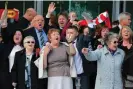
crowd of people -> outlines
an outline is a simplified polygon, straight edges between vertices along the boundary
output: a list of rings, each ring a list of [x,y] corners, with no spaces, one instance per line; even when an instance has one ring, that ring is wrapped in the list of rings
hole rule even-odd
[[[75,11],[73,11],[68,14],[64,12],[59,13],[57,17],[52,13],[56,10],[55,3],[51,2],[48,7],[48,11],[45,17],[42,15],[37,14],[36,10],[32,8],[28,8],[22,18],[21,16],[17,22],[15,19],[13,23],[11,18],[4,21],[0,24],[1,26],[1,35],[2,39],[0,42],[0,88],[3,89],[133,89],[133,58],[132,60],[133,54],[133,32],[130,27],[131,19],[131,14],[127,12],[123,12],[119,14],[118,21],[112,22],[112,28],[110,28],[103,23],[96,26],[92,28],[87,25],[79,25],[80,20],[78,18]]]

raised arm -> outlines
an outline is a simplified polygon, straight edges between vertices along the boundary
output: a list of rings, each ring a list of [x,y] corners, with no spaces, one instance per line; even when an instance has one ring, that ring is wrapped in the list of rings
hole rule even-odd
[[[88,51],[88,48],[84,48],[83,47],[82,52],[87,60],[92,61],[96,61],[100,59],[100,55],[101,53],[99,49],[98,49],[94,51]]]
[[[54,2],[51,2],[48,7],[48,11],[46,15],[44,29],[45,27],[45,32],[48,33],[49,27],[49,23],[48,25],[51,15],[55,10],[56,9],[55,4]]]
[[[45,45],[42,52],[43,58],[43,67],[44,69],[47,68],[47,55],[49,54],[50,50],[52,50],[51,46],[50,45],[46,45],[46,47]]]
[[[71,43],[69,43],[68,52],[68,53],[70,56],[74,56],[76,53],[76,51],[73,44]]]

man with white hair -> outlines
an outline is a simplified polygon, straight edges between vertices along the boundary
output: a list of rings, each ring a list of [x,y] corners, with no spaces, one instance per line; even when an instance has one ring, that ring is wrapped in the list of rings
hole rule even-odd
[[[131,14],[127,12],[123,12],[121,13],[120,13],[118,18],[119,22],[119,25],[114,28],[112,28],[111,32],[118,33],[119,35],[119,32],[122,28],[124,26],[130,26],[131,20]]]
[[[30,35],[34,37],[36,42],[35,47],[36,48],[42,48],[43,46],[44,45],[45,45],[47,41],[48,41],[47,36],[43,28],[44,26],[44,19],[42,15],[36,15],[33,20],[32,22],[34,23],[32,23],[33,27],[28,29],[24,31],[24,36],[26,36]]]
[[[48,21],[47,23],[46,19],[43,19],[45,18],[41,15],[36,15],[32,20],[30,26],[31,24],[30,28],[24,30],[24,36],[26,36],[30,35],[34,37],[36,42],[35,47],[36,48],[42,48],[46,43],[48,41],[46,33],[47,29],[47,25]],[[55,3],[51,2],[49,5],[48,10],[46,17],[47,18],[49,19],[50,15],[52,14],[56,7],[55,8]]]

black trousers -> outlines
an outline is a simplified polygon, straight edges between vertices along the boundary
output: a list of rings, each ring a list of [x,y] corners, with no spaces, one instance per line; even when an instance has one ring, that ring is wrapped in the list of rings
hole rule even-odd
[[[127,89],[133,89],[133,88],[124,88]]]
[[[0,89],[13,89],[11,78],[11,74],[9,73],[4,72],[0,72]]]
[[[90,73],[92,74],[85,75],[83,74],[77,76],[80,78],[80,89],[94,89],[95,87],[96,73]],[[76,78],[73,78],[73,89],[76,89]]]
[[[75,83],[76,79],[74,78],[72,78],[73,82],[73,89],[76,89],[76,81]]]
[[[48,82],[48,78],[43,78],[45,79],[39,79],[39,83],[38,81],[39,85],[39,89],[47,89]]]

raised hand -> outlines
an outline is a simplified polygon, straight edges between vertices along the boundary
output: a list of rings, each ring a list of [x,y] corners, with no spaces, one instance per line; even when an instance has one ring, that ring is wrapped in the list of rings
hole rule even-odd
[[[44,55],[48,55],[50,51],[51,49],[52,51],[52,46],[50,45],[46,45],[44,48]]]
[[[70,42],[74,41],[75,36],[70,34],[66,34],[66,39],[68,43],[72,43]]]
[[[56,9],[54,1],[53,3],[52,1],[49,5],[48,10],[49,15],[50,14]]]
[[[98,45],[97,48],[97,49],[101,49],[103,46],[102,45]]]

